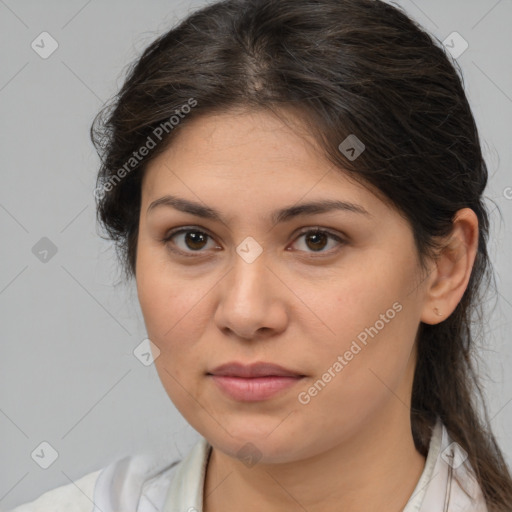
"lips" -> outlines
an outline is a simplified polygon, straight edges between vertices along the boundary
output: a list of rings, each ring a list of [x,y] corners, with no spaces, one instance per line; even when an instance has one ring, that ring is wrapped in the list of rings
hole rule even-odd
[[[303,377],[304,375],[299,372],[294,371],[272,363],[264,362],[257,362],[252,364],[246,365],[236,362],[230,362],[219,366],[207,373],[210,375],[216,375],[223,376],[247,378],[268,377],[272,376],[283,377]]]
[[[263,401],[292,387],[305,376],[300,373],[272,363],[260,362],[249,365],[245,365],[235,362],[230,362],[217,367],[207,374],[224,394],[237,401],[248,402],[252,402]]]

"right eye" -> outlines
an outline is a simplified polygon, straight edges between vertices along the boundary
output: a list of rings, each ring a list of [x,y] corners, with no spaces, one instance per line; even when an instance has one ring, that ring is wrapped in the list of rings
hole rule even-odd
[[[161,241],[170,251],[187,257],[191,256],[194,257],[194,253],[206,252],[200,249],[203,249],[208,239],[213,239],[210,235],[203,231],[195,228],[190,227],[188,228],[179,228],[174,230],[167,234]],[[181,247],[178,246],[181,241]]]

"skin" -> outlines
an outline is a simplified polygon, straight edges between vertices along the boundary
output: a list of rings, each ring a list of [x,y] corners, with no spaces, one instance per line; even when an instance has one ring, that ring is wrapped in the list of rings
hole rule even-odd
[[[180,128],[173,143],[148,165],[143,181],[136,270],[137,292],[149,337],[161,352],[154,362],[166,392],[186,420],[213,445],[205,479],[204,510],[210,512],[231,510],[258,511],[401,511],[412,494],[424,468],[425,458],[415,449],[410,424],[410,398],[416,358],[416,335],[420,322],[439,323],[453,312],[467,285],[477,251],[478,218],[471,209],[459,210],[447,248],[425,273],[420,268],[410,225],[394,208],[326,160],[294,116],[289,114],[287,122],[265,111],[233,111],[198,117]],[[266,400],[246,403],[225,396],[206,373],[222,363],[235,360],[245,363],[264,361],[276,363],[306,375],[300,382]],[[402,309],[305,405],[297,397],[319,380],[365,328],[372,326],[398,301]],[[274,226],[268,217],[273,210],[315,199],[340,199],[363,206],[368,215],[346,211],[309,214]],[[220,210],[224,222],[205,219],[163,205],[147,212],[149,204],[168,193]],[[250,235],[264,251],[250,264],[235,250]],[[161,242],[171,229],[182,227],[210,235],[197,241],[179,233],[171,241]],[[298,231],[319,226],[343,238],[341,243],[332,238],[315,239]],[[248,466],[236,454],[249,441],[260,460]],[[170,248],[182,250],[191,257],[177,255]]]

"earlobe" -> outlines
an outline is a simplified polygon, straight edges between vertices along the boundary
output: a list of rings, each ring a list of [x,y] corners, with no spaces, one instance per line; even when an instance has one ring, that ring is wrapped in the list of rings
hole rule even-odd
[[[469,208],[465,208],[458,211],[454,219],[452,231],[435,260],[431,278],[427,289],[421,318],[422,322],[433,325],[442,322],[451,315],[460,301],[467,287],[472,271],[478,248],[478,219],[474,211]]]

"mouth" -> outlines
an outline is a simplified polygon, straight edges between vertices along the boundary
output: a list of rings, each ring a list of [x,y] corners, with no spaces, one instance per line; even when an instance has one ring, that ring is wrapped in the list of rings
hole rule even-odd
[[[207,377],[211,378],[222,392],[231,398],[238,401],[251,402],[266,400],[294,386],[306,376],[300,373],[275,364],[262,362],[246,365],[236,362],[232,362],[220,366],[207,373]]]

